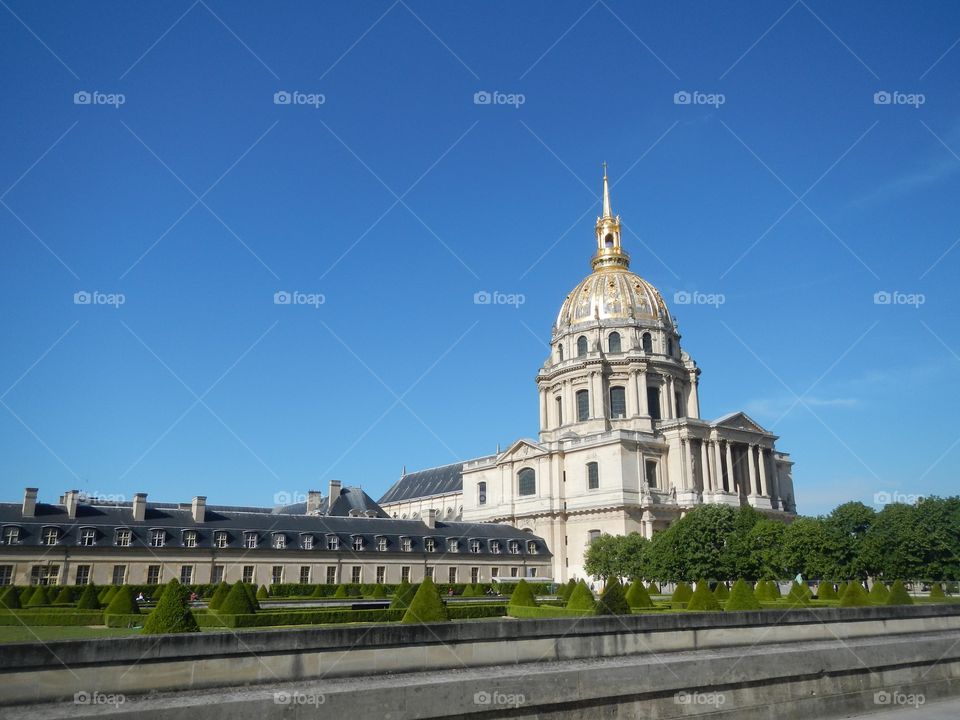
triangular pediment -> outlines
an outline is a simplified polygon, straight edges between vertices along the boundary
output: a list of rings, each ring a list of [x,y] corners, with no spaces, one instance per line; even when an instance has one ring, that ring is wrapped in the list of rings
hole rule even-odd
[[[766,434],[770,432],[761,426],[744,412],[734,412],[718,419],[710,424],[715,427],[722,427]]]
[[[525,439],[520,439],[515,442],[502,453],[498,458],[498,463],[525,459],[542,455],[547,452],[546,448],[533,441]]]

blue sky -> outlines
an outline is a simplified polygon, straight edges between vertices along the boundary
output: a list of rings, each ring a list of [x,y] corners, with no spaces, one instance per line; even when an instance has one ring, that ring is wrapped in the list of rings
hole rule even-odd
[[[954,3],[828,2],[666,3],[444,3],[410,0],[363,3],[60,3],[7,0],[1,9],[0,222],[4,261],[0,266],[0,475],[4,498],[17,500],[25,485],[37,485],[47,501],[67,489],[177,501],[203,492],[212,503],[271,504],[277,492],[299,493],[337,478],[380,495],[401,472],[487,453],[537,429],[536,371],[546,357],[551,324],[564,296],[589,270],[602,160],[608,163],[633,269],[660,288],[678,319],[686,348],[702,367],[701,405],[706,418],[742,409],[780,435],[779,448],[793,453],[799,510],[813,514],[878,493],[953,494],[960,442],[954,416],[960,395],[960,330],[956,318],[960,225],[960,8]],[[474,304],[474,292],[522,293],[520,307]],[[683,292],[724,296],[722,305],[677,304]],[[287,291],[323,304],[274,304],[274,293]],[[475,93],[497,91],[506,103],[476,104]],[[290,105],[273,102],[277,92],[300,93]]]

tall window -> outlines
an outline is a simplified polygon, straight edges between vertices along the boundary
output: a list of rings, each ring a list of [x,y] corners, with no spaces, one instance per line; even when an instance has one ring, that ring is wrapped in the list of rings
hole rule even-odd
[[[658,485],[657,470],[658,472],[658,463],[654,460],[647,460],[645,464],[645,473],[647,485],[651,488],[656,488]]]
[[[76,585],[85,585],[89,583],[91,566],[89,565],[78,565],[76,571]],[[1,582],[0,584],[7,584]]]
[[[621,386],[614,386],[610,388],[610,402],[611,418],[626,418],[626,401],[625,388]]]
[[[213,566],[211,574],[211,582],[214,584],[218,584],[224,580],[225,566],[221,564],[217,564]]]
[[[44,545],[54,545],[58,544],[60,532],[58,528],[44,528],[42,536],[42,541]]]
[[[499,567],[495,566],[490,568],[490,574],[491,580],[494,580],[499,577]]]
[[[147,584],[154,585],[158,585],[160,580],[161,565],[149,565],[147,569]]]
[[[130,529],[117,529],[115,538],[117,546],[126,547],[131,545],[132,533]]]
[[[7,585],[11,585],[13,576],[13,565],[0,565],[0,586]]]
[[[337,568],[334,566],[328,566],[326,569],[326,584],[335,584],[337,577]]]
[[[125,583],[127,570],[126,565],[113,565],[112,582],[113,585],[122,585]]]
[[[609,353],[618,353],[622,352],[621,347],[621,338],[620,334],[616,332],[612,332],[608,337],[608,349]]]
[[[652,353],[652,337],[650,333],[644,333],[642,336],[642,348],[645,353]]]
[[[586,336],[580,336],[577,340],[577,354],[579,358],[586,355],[588,351],[588,342]]]
[[[383,584],[385,581],[385,566],[376,566],[376,584]]]
[[[587,476],[587,485],[588,489],[597,489],[599,486],[599,479],[598,462],[590,462],[586,464]]]
[[[193,580],[193,571],[194,569],[192,565],[181,565],[180,582],[183,585],[187,585],[192,584]]]
[[[510,577],[515,578],[519,577],[519,568],[517,567],[511,567],[510,570]]]
[[[410,566],[401,566],[401,582],[410,582]]]
[[[434,566],[426,566],[425,569],[425,577],[427,577],[431,579],[434,579],[434,574],[435,569]]]
[[[683,396],[681,391],[677,390],[675,393],[675,399],[676,417],[681,418],[686,417],[683,401]]]
[[[656,387],[648,387],[647,389],[648,409],[650,417],[656,420],[660,420],[662,417],[660,402],[660,390]]]
[[[452,584],[457,583],[457,567],[450,567],[448,570],[448,582]]]
[[[589,392],[586,390],[578,390],[576,394],[577,420],[581,422],[589,419]]]
[[[522,468],[518,474],[518,496],[528,496],[536,494],[536,488],[535,471],[531,468]]]
[[[672,338],[668,338],[668,345],[667,353],[670,357],[674,356],[674,342]]]
[[[558,426],[563,424],[563,419],[562,398],[559,396],[555,398],[556,408],[557,424]]]
[[[564,360],[564,356],[563,345],[559,343],[557,347],[558,361],[561,362]]]
[[[477,584],[479,581],[479,567],[471,567],[471,584]]]
[[[246,584],[252,584],[254,580],[255,574],[255,566],[251,565],[244,565],[242,571],[242,582]]]
[[[362,576],[362,566],[352,566],[351,571],[351,584],[360,584]]]
[[[54,585],[58,584],[60,566],[57,563],[52,565],[34,565],[31,569],[31,585]]]
[[[485,505],[487,501],[487,485],[485,481],[480,481],[477,486],[478,490],[478,505]]]
[[[14,545],[19,543],[20,527],[5,527],[3,530],[3,542],[7,545]]]
[[[272,566],[271,579],[271,584],[281,584],[283,581],[283,566],[276,565]]]
[[[587,542],[588,546],[593,544],[597,540],[601,537],[601,530],[589,530],[588,535]]]
[[[83,528],[80,533],[80,546],[92,546],[96,544],[97,534],[97,530],[90,528]]]
[[[151,542],[150,540],[151,547],[159,548],[164,546],[165,542],[165,538],[166,534],[164,530],[160,529],[152,529],[151,532]]]

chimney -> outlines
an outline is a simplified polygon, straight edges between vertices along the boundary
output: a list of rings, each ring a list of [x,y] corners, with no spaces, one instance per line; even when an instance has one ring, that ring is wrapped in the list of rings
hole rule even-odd
[[[424,523],[427,527],[434,530],[436,526],[437,510],[433,508],[426,510],[423,514],[423,519]]]
[[[328,508],[327,512],[329,513],[337,499],[339,498],[341,490],[341,480],[330,480],[329,483],[328,504]]]
[[[36,505],[38,490],[37,488],[25,488],[22,510],[22,517],[34,517]]]
[[[315,515],[319,513],[322,497],[322,492],[315,490],[308,490],[306,506],[306,514],[311,515]]]
[[[136,493],[133,500],[132,507],[133,521],[143,521],[145,518],[147,493]]]
[[[65,493],[63,503],[70,519],[75,519],[77,514],[78,498],[79,494],[78,490],[70,490]]]
[[[205,520],[205,510],[206,496],[195,496],[192,501],[191,511],[194,522],[199,523],[203,523]]]

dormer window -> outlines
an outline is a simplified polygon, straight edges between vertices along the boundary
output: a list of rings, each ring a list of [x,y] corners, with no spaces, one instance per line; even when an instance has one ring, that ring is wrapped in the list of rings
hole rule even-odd
[[[150,537],[150,547],[161,548],[165,545],[166,534],[163,529],[152,529]]]
[[[42,544],[47,545],[54,545],[58,544],[60,537],[60,532],[59,528],[53,527],[48,528],[44,528],[42,534]]]
[[[411,538],[407,537],[401,537],[401,550],[404,552],[410,552],[412,549],[412,542]]]
[[[538,554],[538,549],[535,541],[527,541],[527,554],[533,555]]]
[[[274,533],[272,540],[272,547],[275,549],[286,549],[286,536],[281,533]]]
[[[388,539],[382,536],[377,538],[377,550],[383,552],[388,549]]]
[[[510,540],[508,544],[508,550],[510,554],[520,554],[520,545],[519,541],[515,540]]]
[[[456,539],[450,539],[448,542],[448,551],[452,553],[459,553],[459,541]]]
[[[425,552],[436,552],[436,542],[434,538],[424,538],[424,548]]]
[[[477,554],[481,552],[481,541],[478,539],[470,539],[470,553]]]
[[[328,535],[327,538],[327,545],[329,550],[339,550],[340,544],[338,536],[334,535]]]
[[[490,550],[492,554],[501,554],[502,550],[502,543],[498,540],[492,540],[490,543]]]
[[[305,550],[312,550],[314,542],[314,536],[310,534],[302,534],[301,537],[301,548]]]
[[[115,536],[115,544],[119,547],[130,547],[132,540],[132,531],[126,528],[116,529]]]
[[[255,549],[258,545],[258,534],[254,531],[248,531],[244,533],[244,548],[251,549]]]
[[[354,536],[353,539],[352,546],[354,551],[362,551],[364,548],[364,540],[362,536]]]
[[[3,528],[3,543],[6,545],[14,545],[20,543],[20,528],[15,526],[10,526]]]
[[[80,529],[79,542],[80,546],[95,546],[97,539],[97,531],[92,528],[84,528]]]
[[[226,548],[228,544],[228,533],[225,531],[215,531],[213,539],[213,543],[215,548]]]
[[[191,548],[195,548],[197,545],[197,540],[198,536],[196,531],[188,530],[183,532],[183,543],[184,547]]]

